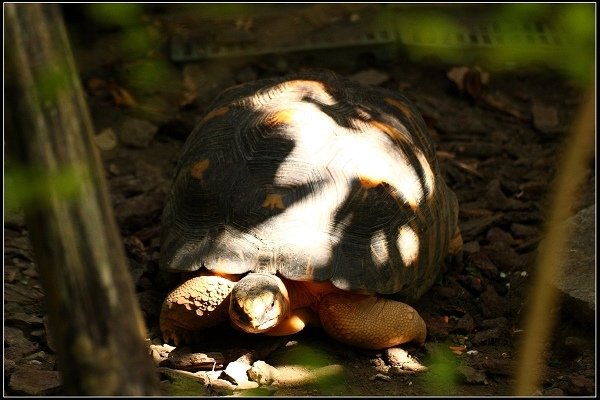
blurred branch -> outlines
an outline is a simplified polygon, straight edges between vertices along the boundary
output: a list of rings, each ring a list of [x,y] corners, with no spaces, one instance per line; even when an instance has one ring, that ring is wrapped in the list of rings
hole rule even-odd
[[[573,194],[580,186],[585,176],[586,167],[594,149],[595,115],[595,92],[593,87],[588,92],[572,128],[565,153],[562,159],[553,191],[545,240],[540,245],[531,297],[531,302],[526,320],[525,337],[521,347],[519,368],[516,375],[517,382],[515,396],[530,396],[538,385],[545,361],[544,356],[545,345],[554,326],[553,310],[557,303],[556,293],[550,285],[551,277],[559,277],[563,272],[563,262],[557,255],[562,253],[570,233],[561,228],[561,223],[569,217],[573,199]]]
[[[145,328],[129,273],[123,244],[117,229],[99,156],[92,141],[93,127],[74,63],[61,14],[56,4],[12,4],[5,4],[7,69],[5,110],[8,116],[7,139],[28,171],[37,173],[34,179],[40,188],[35,195],[42,206],[30,207],[23,203],[28,230],[44,292],[50,331],[56,346],[59,367],[66,394],[83,395],[158,395],[158,376],[144,342]],[[69,199],[65,199],[65,189],[57,186],[70,179]],[[47,182],[48,178],[61,176],[63,180]]]

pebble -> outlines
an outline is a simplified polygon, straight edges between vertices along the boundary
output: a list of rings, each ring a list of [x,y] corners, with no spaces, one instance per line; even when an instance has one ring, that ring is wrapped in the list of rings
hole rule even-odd
[[[496,341],[503,337],[507,332],[498,328],[494,328],[477,332],[471,337],[471,341],[473,345],[477,345],[491,343]]]
[[[465,253],[469,253],[470,254],[479,252],[480,248],[479,242],[475,241],[471,241],[464,244],[462,249]]]
[[[509,322],[507,318],[505,317],[497,317],[499,318],[487,319],[483,320],[480,325],[482,329],[500,328],[504,328],[505,330],[508,326]]]
[[[577,337],[570,336],[565,338],[564,342],[565,348],[572,352],[576,353],[577,355],[582,354],[589,348],[593,348],[593,345],[585,340]]]
[[[472,332],[475,328],[475,322],[473,318],[470,314],[464,314],[457,322],[456,327],[454,330],[459,332],[468,333]]]
[[[413,361],[411,357],[407,351],[401,348],[396,347],[386,349],[384,353],[389,365],[394,366],[400,366],[405,363]]]
[[[145,120],[129,117],[121,124],[119,131],[119,137],[122,143],[137,148],[144,148],[148,147],[158,130],[157,126]]]
[[[256,382],[262,386],[266,385],[270,385],[277,380],[279,375],[279,371],[274,367],[267,363],[261,360],[257,360],[259,361],[254,362],[252,366],[247,373],[251,380]]]
[[[389,381],[391,380],[391,377],[389,376],[378,373],[370,377],[369,379],[372,381],[376,380]]]
[[[480,302],[480,306],[483,316],[487,318],[494,317],[500,317],[505,315],[508,309],[506,299],[498,295],[496,291],[492,285],[487,285],[484,292],[479,296]]]
[[[552,134],[557,133],[561,130],[560,127],[560,123],[557,110],[555,107],[543,105],[538,102],[533,102],[532,108],[533,126],[539,131],[546,134]]]
[[[61,386],[61,382],[59,372],[55,371],[38,370],[24,367],[14,372],[10,377],[9,386],[13,391],[26,395],[39,396],[51,395]]]
[[[350,79],[364,85],[372,85],[377,86],[382,84],[390,79],[389,75],[375,69],[366,69],[368,70],[361,71],[348,77],[351,78]]]
[[[573,395],[580,396],[585,396],[590,395],[594,393],[594,381],[581,375],[577,374],[574,374],[567,377],[568,385],[566,389],[568,393]]]
[[[104,151],[112,150],[117,146],[118,142],[117,136],[112,128],[106,128],[98,134],[93,136],[93,140],[96,146],[100,149]]]
[[[231,378],[231,380],[239,386],[239,385],[249,381],[248,375],[247,371],[252,367],[244,362],[234,361],[229,363],[223,372],[225,376]]]
[[[461,365],[456,368],[456,371],[458,374],[465,382],[475,384],[487,384],[487,381],[485,373],[472,367],[465,365]]]
[[[563,390],[559,388],[550,388],[543,391],[543,396],[554,397],[564,396],[565,394]]]
[[[5,359],[17,360],[27,355],[34,353],[38,349],[38,345],[30,341],[25,338],[23,332],[19,329],[12,327],[4,327],[4,342],[9,346],[4,348],[4,355]]]

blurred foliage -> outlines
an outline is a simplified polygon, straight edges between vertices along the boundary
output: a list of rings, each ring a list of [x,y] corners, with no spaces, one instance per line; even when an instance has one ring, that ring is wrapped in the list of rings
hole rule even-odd
[[[426,9],[419,7],[398,9],[397,30],[401,31],[408,26],[414,33],[415,42],[436,43],[436,45],[412,45],[409,50],[416,55],[435,55],[445,62],[458,63],[479,63],[489,68],[504,69],[525,66],[532,64],[544,64],[564,72],[567,77],[586,85],[592,78],[595,67],[595,5],[590,3],[574,4],[511,3],[481,5],[472,12],[465,8],[460,9],[462,14],[452,7]],[[484,27],[483,31],[488,30],[490,43],[482,44],[478,38],[471,38],[468,34],[470,26]],[[466,33],[464,38],[456,39],[461,33]]]
[[[121,62],[123,63],[119,72],[124,85],[135,90],[140,94],[150,94],[167,88],[175,81],[179,81],[179,74],[174,67],[166,58],[163,53],[167,38],[159,28],[145,17],[144,13],[146,9],[143,4],[107,3],[91,4],[83,8],[87,17],[100,26],[118,28],[117,52],[122,58]]]
[[[34,211],[39,211],[48,207],[52,199],[50,194],[55,195],[54,199],[69,201],[76,198],[81,192],[84,177],[83,172],[85,167],[73,165],[53,171],[45,171],[35,170],[29,167],[5,160],[4,181],[4,211],[6,215],[14,214],[23,209]]]
[[[456,356],[450,350],[447,344],[441,343],[430,343],[427,356],[424,364],[428,366],[428,371],[424,373],[423,379],[425,383],[424,387],[428,387],[429,393],[424,393],[424,395],[440,396],[451,396],[455,393],[458,382],[458,378],[456,370],[457,364]]]
[[[335,368],[338,362],[334,356],[330,354],[330,350],[320,343],[314,342],[310,344],[304,344],[298,343],[285,349],[275,357],[275,363],[289,367],[297,366],[302,370],[308,371],[314,375],[314,380],[310,383],[310,387],[316,389],[320,394],[327,395],[332,395],[345,390],[346,375],[342,368]]]

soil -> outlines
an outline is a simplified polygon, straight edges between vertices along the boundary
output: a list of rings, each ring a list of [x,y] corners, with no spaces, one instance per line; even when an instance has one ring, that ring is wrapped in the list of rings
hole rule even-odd
[[[284,395],[421,396],[432,395],[501,396],[513,394],[534,268],[537,245],[542,238],[551,185],[583,92],[559,72],[544,66],[489,72],[490,80],[462,92],[448,74],[456,65],[408,57],[402,53],[387,57],[353,49],[339,50],[334,58],[311,52],[176,63],[163,51],[151,56],[171,65],[159,87],[137,84],[123,78],[134,63],[105,52],[119,37],[119,28],[98,26],[83,33],[78,10],[68,10],[66,16],[96,132],[115,211],[156,360],[161,363],[162,388],[167,395],[216,395],[227,394]],[[160,216],[178,157],[184,141],[213,95],[228,86],[259,78],[285,75],[305,67],[324,67],[356,79],[403,91],[420,109],[437,146],[438,157],[446,182],[457,194],[460,204],[459,223],[465,243],[461,259],[449,261],[436,283],[415,306],[427,323],[428,335],[425,347],[403,346],[414,363],[428,368],[398,366],[391,352],[358,350],[333,341],[316,327],[284,339],[249,337],[224,326],[208,334],[203,342],[188,351],[219,354],[223,367],[242,356],[265,361],[279,370],[280,379],[245,391],[224,382],[221,386],[183,385],[173,370],[186,368],[162,361],[171,349],[163,345],[157,323],[162,298],[177,280],[158,271]],[[4,390],[7,395],[62,394],[54,354],[45,331],[43,294],[23,219],[18,216],[7,216],[4,225]],[[542,359],[542,381],[530,394],[545,395],[595,395],[595,339],[593,326],[574,319],[559,306],[546,312],[558,319]],[[591,162],[582,190],[574,196],[573,213],[594,203],[595,170]],[[174,31],[164,14],[155,10],[146,18],[168,33]],[[309,371],[314,379],[291,379]],[[157,46],[164,49],[167,44],[160,41]],[[472,73],[474,65],[465,65]]]

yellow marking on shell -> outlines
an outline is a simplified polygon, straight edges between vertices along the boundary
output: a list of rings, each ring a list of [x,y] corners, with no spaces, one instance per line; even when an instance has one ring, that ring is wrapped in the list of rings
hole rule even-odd
[[[419,238],[416,232],[408,225],[404,225],[398,229],[398,236],[396,244],[401,257],[405,266],[410,267],[416,264],[419,256]]]
[[[203,180],[204,176],[204,174],[209,167],[210,163],[210,159],[204,159],[199,161],[198,161],[192,166],[191,171],[191,176],[196,179],[199,180]]]
[[[295,113],[293,109],[285,109],[277,112],[269,116],[265,122],[269,125],[282,125],[291,123],[294,119]]]
[[[402,102],[396,99],[386,97],[384,100],[389,104],[400,110],[407,118],[412,119],[413,117],[413,112],[409,106]]]
[[[394,127],[390,125],[380,121],[373,120],[368,122],[375,128],[384,133],[393,139],[397,141],[408,142],[407,135],[402,133],[401,131]]]
[[[367,189],[375,188],[376,187],[383,183],[384,182],[380,179],[372,177],[360,176],[359,175],[359,180],[362,187],[362,188]]]
[[[278,194],[268,194],[265,199],[261,207],[273,209],[275,208],[280,209],[285,209],[285,208],[282,195]]]
[[[226,114],[229,110],[229,108],[225,106],[211,111],[207,114],[205,116],[201,121],[201,124],[206,122],[214,118],[220,117]]]

